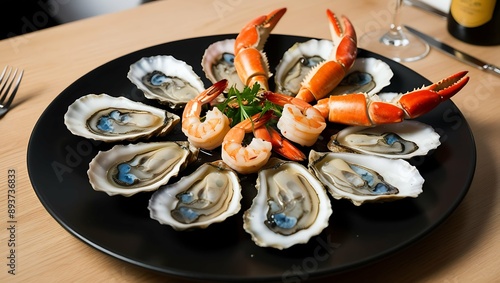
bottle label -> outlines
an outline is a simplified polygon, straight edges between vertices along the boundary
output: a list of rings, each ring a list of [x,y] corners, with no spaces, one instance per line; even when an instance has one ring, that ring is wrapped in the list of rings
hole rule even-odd
[[[494,9],[496,0],[455,0],[451,2],[450,11],[453,18],[461,25],[468,28],[472,28],[480,26],[486,23],[492,19]]]

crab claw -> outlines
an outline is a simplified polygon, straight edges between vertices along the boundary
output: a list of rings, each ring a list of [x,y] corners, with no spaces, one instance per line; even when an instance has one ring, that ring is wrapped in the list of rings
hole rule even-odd
[[[462,89],[467,83],[470,78],[466,75],[468,71],[462,71],[423,88],[415,90],[403,95],[399,99],[399,103],[406,113],[408,118],[416,118],[428,112],[434,108],[440,103],[450,98]]]
[[[342,22],[344,27],[343,29],[338,19],[335,15],[331,10],[327,10],[327,14],[330,24],[329,26],[334,46],[331,57],[343,66],[345,70],[349,70],[352,66],[356,58],[357,54],[357,37],[353,26],[347,17],[341,15]]]
[[[448,99],[461,90],[467,83],[469,79],[466,75],[468,71],[463,71],[455,74],[429,86],[421,88],[405,94],[400,94],[389,100],[383,100],[377,95],[371,97],[366,94],[362,93],[339,95],[333,95],[328,98],[319,100],[317,104],[313,106],[330,122],[339,123],[350,125],[371,126],[381,124],[397,123],[404,120],[418,117],[430,111],[443,101]]]
[[[343,25],[341,25],[339,20],[331,10],[327,10],[327,14],[331,34],[334,47],[329,58],[312,69],[305,79],[296,97],[304,100],[310,102],[321,99],[330,93],[343,79],[355,61],[357,54],[357,40],[355,31],[353,26],[347,17],[343,16],[341,17]]]
[[[264,15],[256,18],[250,22],[241,30],[236,39],[235,46],[235,54],[237,54],[243,49],[249,48],[251,47],[260,50],[262,50],[265,43],[269,35],[281,18],[285,13],[287,9],[285,8],[281,8],[273,11],[267,15]]]
[[[271,127],[261,127],[254,130],[254,135],[259,138],[271,142],[274,151],[280,155],[290,160],[295,161],[302,161],[306,159],[305,154],[301,151],[289,141],[280,135],[278,131]]]
[[[241,30],[236,39],[234,48],[235,60],[234,64],[237,71],[238,75],[243,83],[248,86],[252,86],[256,83],[259,83],[262,89],[268,90],[268,79],[270,75],[267,57],[262,51],[264,45],[270,33],[277,24],[286,11],[286,8],[280,8],[270,13],[270,14],[258,17],[250,22]]]

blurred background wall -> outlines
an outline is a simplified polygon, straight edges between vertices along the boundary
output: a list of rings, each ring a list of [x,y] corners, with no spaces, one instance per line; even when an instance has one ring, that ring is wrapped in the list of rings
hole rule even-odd
[[[0,39],[5,39],[14,36],[27,34],[34,31],[48,28],[73,21],[102,14],[116,12],[134,7],[150,1],[151,0],[3,0],[0,16]]]

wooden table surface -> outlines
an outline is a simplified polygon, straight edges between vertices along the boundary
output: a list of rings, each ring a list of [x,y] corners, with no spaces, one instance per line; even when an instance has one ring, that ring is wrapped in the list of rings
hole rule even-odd
[[[0,41],[0,66],[8,65],[25,69],[25,76],[12,111],[0,120],[0,196],[0,259],[0,282],[190,282],[184,279],[160,275],[109,256],[89,246],[73,236],[54,220],[38,199],[31,185],[27,170],[27,145],[34,126],[42,113],[55,97],[81,76],[112,59],[149,46],[185,38],[238,32],[247,21],[281,7],[288,7],[288,11],[275,29],[273,33],[323,38],[330,38],[324,11],[328,8],[348,16],[355,26],[358,36],[374,28],[385,28],[390,18],[390,1],[361,0],[347,1],[334,0],[326,1],[235,1],[225,0],[192,2],[177,0],[165,0],[152,2],[130,10],[83,20],[18,36]],[[500,148],[498,144],[500,137],[498,122],[500,118],[500,77],[482,72],[432,49],[426,59],[404,64],[433,82],[461,70],[469,70],[470,82],[453,100],[467,119],[475,138],[477,149],[477,164],[474,180],[464,200],[449,218],[428,236],[396,254],[370,265],[345,273],[314,280],[321,282],[500,282],[500,192]],[[500,47],[484,47],[465,44],[451,37],[446,31],[446,23],[444,19],[412,7],[403,7],[402,15],[404,22],[460,49],[496,65],[500,65]],[[15,194],[15,231],[9,231],[7,178],[11,169],[15,170],[16,189]],[[43,24],[43,9],[32,18],[26,18],[30,24],[27,28],[36,29]],[[15,275],[9,274],[10,266],[10,238],[15,242]]]

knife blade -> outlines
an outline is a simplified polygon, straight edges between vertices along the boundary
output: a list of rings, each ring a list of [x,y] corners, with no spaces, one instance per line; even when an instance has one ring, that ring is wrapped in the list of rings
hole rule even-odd
[[[416,0],[405,0],[404,2],[409,5],[412,6],[416,7],[428,12],[435,14],[444,18],[447,18],[447,13],[436,8],[424,2]]]
[[[461,61],[477,68],[500,76],[500,68],[494,65],[488,63],[464,52],[456,49],[449,45],[442,42],[415,29],[405,25],[404,27],[409,31],[414,34],[421,38],[434,47],[448,55],[449,55]]]

